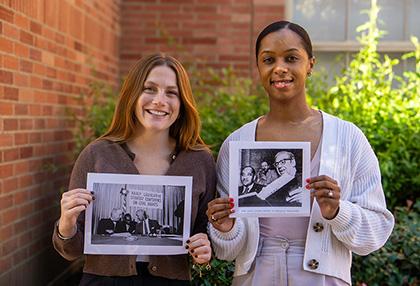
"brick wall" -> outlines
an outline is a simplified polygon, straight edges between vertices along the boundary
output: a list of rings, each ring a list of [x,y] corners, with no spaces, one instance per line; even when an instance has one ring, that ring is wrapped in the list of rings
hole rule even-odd
[[[53,222],[59,215],[59,189],[67,185],[69,169],[73,159],[72,152],[74,146],[72,132],[74,125],[65,110],[80,111],[79,95],[87,92],[89,82],[96,79],[102,79],[116,86],[119,72],[118,46],[120,9],[118,1],[92,0],[88,1],[74,0],[0,0],[0,7],[0,258],[0,285],[45,285],[58,272],[64,261],[51,249],[51,234]]]
[[[184,63],[197,63],[215,68],[232,66],[242,75],[255,77],[254,43],[258,32],[267,24],[284,16],[284,0],[0,0],[0,285],[44,285],[59,275],[68,264],[52,250],[50,238],[54,220],[59,216],[59,205],[60,189],[65,189],[73,160],[72,153],[74,146],[72,131],[74,124],[66,110],[80,112],[82,106],[78,99],[79,95],[87,92],[89,81],[103,80],[115,86],[133,63],[143,55],[159,51],[164,51],[176,56]]]
[[[183,63],[198,62],[210,67],[217,68],[232,66],[240,75],[249,76],[255,75],[255,60],[254,51],[255,39],[263,27],[272,22],[284,18],[284,0],[171,0],[149,1],[122,0],[121,11],[121,40],[120,71],[122,76],[126,74],[130,66],[141,56],[159,51],[164,51],[179,58]]]

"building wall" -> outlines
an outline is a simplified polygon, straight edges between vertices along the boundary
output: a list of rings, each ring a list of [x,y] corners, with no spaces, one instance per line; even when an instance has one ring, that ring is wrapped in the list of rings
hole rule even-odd
[[[51,248],[51,235],[54,220],[59,216],[59,206],[60,190],[66,187],[72,162],[74,145],[72,131],[74,124],[67,112],[69,110],[80,113],[82,105],[78,99],[80,95],[88,93],[88,84],[93,80],[104,80],[116,86],[118,82],[119,66],[120,2],[110,0],[92,0],[88,1],[76,0],[0,0],[0,285],[44,285],[60,272],[68,264]]]
[[[218,68],[232,66],[240,75],[249,76],[254,74],[255,65],[254,46],[256,37],[262,28],[273,21],[282,19],[285,13],[284,0],[174,0],[144,1],[122,0],[121,11],[121,41],[120,70],[121,76],[125,75],[132,64],[142,56],[160,51],[166,52],[177,57],[184,63],[200,63],[199,66]]]
[[[45,285],[60,276],[69,264],[52,249],[50,240],[54,221],[59,215],[60,190],[65,190],[73,161],[74,140],[72,132],[76,124],[68,114],[69,110],[81,115],[83,106],[78,97],[89,92],[89,82],[102,80],[117,87],[121,78],[135,61],[146,54],[162,51],[178,57],[183,63],[198,63],[199,68],[205,66],[216,68],[232,66],[242,75],[248,76],[255,75],[254,41],[259,31],[267,24],[284,16],[284,0],[29,0],[0,0],[0,285]]]

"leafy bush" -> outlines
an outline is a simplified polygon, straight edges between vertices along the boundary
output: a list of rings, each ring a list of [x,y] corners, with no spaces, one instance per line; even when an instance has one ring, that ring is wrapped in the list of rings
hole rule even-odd
[[[416,38],[412,38],[413,43],[416,47],[416,51],[402,57],[405,59],[413,57],[416,63],[416,71],[406,72],[401,76],[396,76],[393,71],[393,67],[398,63],[399,59],[392,59],[386,55],[382,60],[377,50],[377,43],[383,33],[376,26],[378,9],[374,1],[370,13],[370,21],[358,28],[362,35],[359,39],[363,46],[342,74],[337,76],[335,85],[326,92],[321,91],[318,84],[311,84],[309,91],[313,104],[323,110],[355,123],[363,130],[379,159],[383,180],[383,185],[388,204],[392,208],[397,205],[405,205],[406,199],[415,200],[420,186],[420,123],[420,99],[419,95],[420,79],[420,48]]]
[[[412,209],[405,207],[396,207],[394,214],[396,219],[396,223],[395,228],[390,238],[383,248],[365,257],[355,256],[352,269],[353,279],[353,284],[358,285],[381,286],[397,285],[400,286],[412,286],[420,284],[420,253],[419,249],[420,241],[420,202],[417,202]]]

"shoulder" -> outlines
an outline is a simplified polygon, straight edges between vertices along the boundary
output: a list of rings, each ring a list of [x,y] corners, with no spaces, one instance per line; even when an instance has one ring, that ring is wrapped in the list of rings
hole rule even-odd
[[[213,167],[215,164],[215,162],[210,150],[196,150],[198,151],[192,150],[188,150],[190,151],[181,151],[179,155],[180,159],[181,159],[187,163],[201,164],[207,167]]]
[[[332,115],[325,112],[322,112],[324,120],[325,128],[335,128],[338,135],[352,145],[356,144],[357,145],[361,143],[367,143],[367,139],[363,132],[357,125],[352,122],[348,121]]]

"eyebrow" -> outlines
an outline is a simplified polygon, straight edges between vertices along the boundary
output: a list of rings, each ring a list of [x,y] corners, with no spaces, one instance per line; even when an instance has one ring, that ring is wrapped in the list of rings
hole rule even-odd
[[[151,84],[157,86],[158,84],[152,81],[148,80],[149,81],[145,81],[144,84],[145,85],[147,84]],[[178,87],[176,86],[168,86],[167,89],[173,89],[178,90]]]
[[[299,52],[299,49],[297,48],[289,48],[291,49],[287,49],[287,50],[283,52],[285,53],[295,51]],[[270,53],[274,53],[273,51],[269,50],[264,50],[259,54]]]

